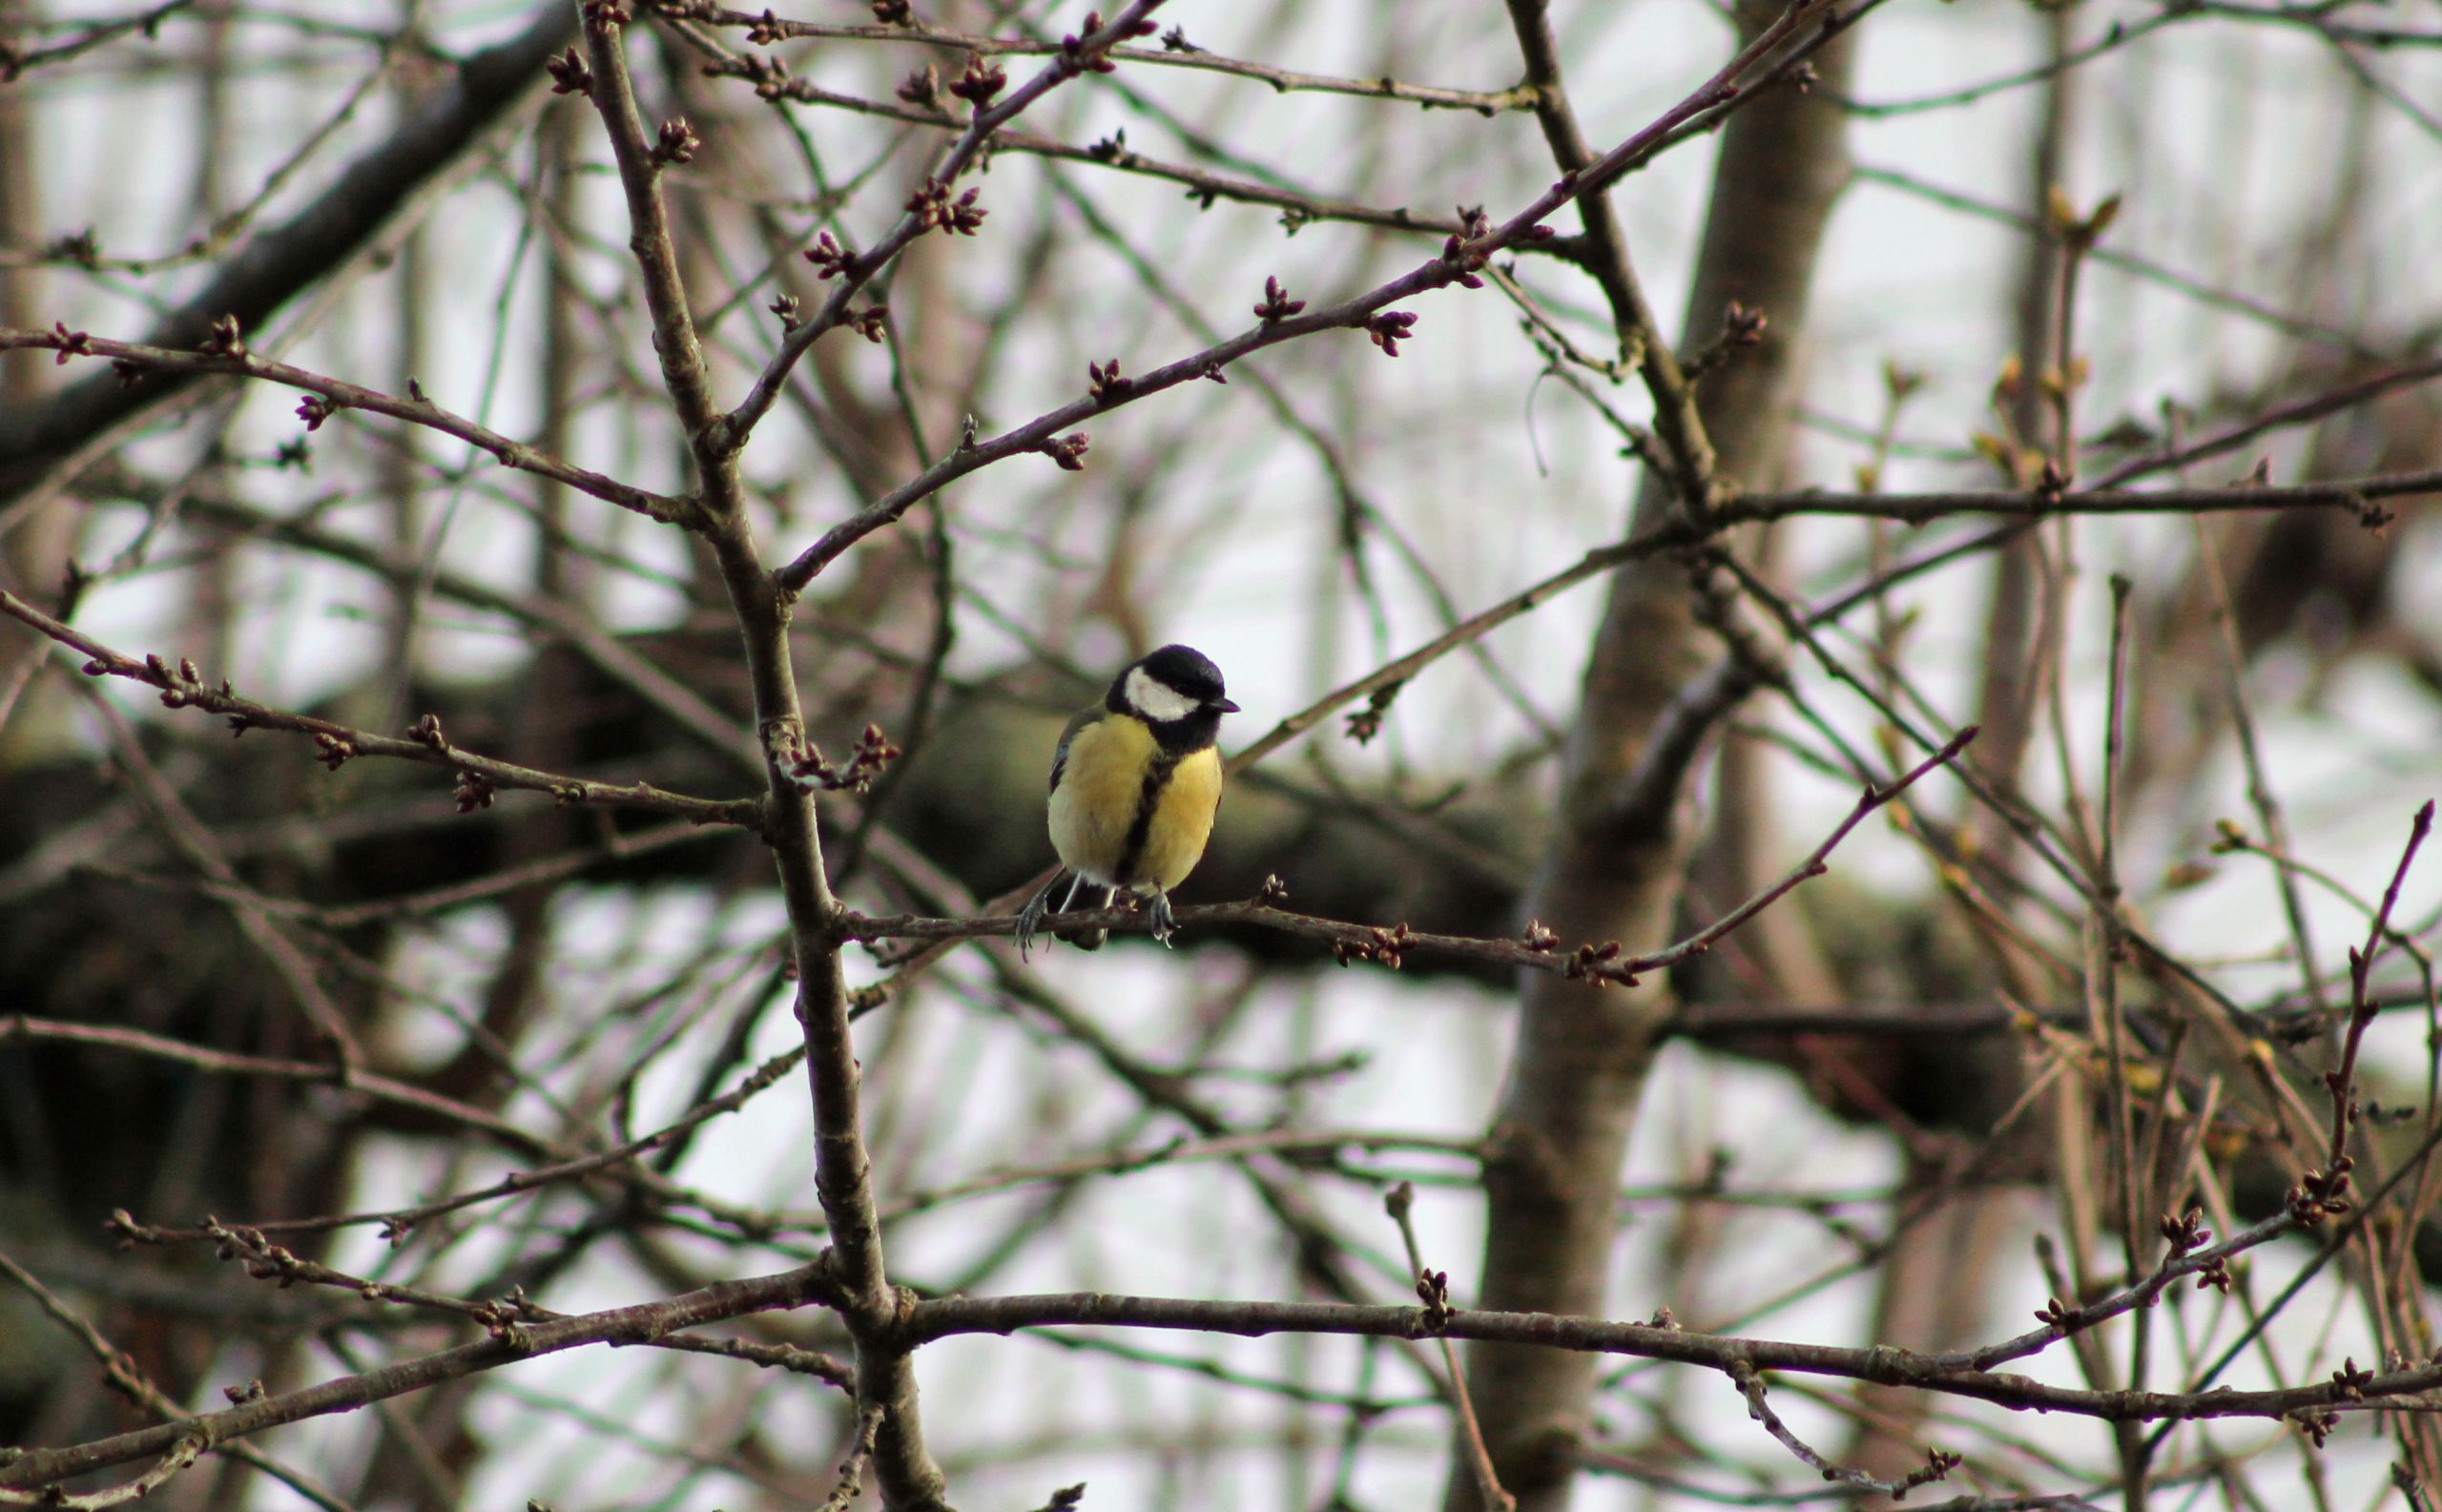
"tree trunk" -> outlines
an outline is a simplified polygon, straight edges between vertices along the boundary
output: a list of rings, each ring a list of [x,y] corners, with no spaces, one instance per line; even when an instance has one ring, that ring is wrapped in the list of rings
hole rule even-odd
[[[1524,985],[1514,1064],[1491,1131],[1495,1150],[1486,1167],[1488,1230],[1480,1305],[1491,1309],[1603,1315],[1619,1178],[1657,1026],[1669,1005],[1659,981],[1623,993],[1539,973]],[[1627,568],[1616,578],[1585,674],[1580,713],[1567,748],[1562,813],[1531,895],[1531,913],[1568,943],[1618,940],[1632,949],[1661,944],[1679,898],[1687,841],[1680,784],[1624,804],[1621,792],[1645,758],[1660,721],[1702,668],[1686,570],[1666,561]],[[1776,86],[1740,110],[1726,126],[1704,246],[1686,325],[1686,347],[1709,342],[1730,299],[1769,315],[1765,341],[1705,381],[1699,409],[1724,478],[1769,478],[1783,456],[1807,295],[1822,233],[1848,172],[1842,112],[1822,96]],[[1530,1512],[1564,1506],[1577,1453],[1587,1430],[1598,1355],[1482,1345],[1469,1352],[1470,1391],[1500,1483]],[[1648,471],[1634,512],[1640,528],[1674,507],[1669,482]],[[1450,1478],[1447,1506],[1460,1512],[1481,1504],[1464,1455]],[[1814,69],[1837,90],[1846,76],[1850,51],[1844,40],[1815,54]],[[1779,6],[1742,4],[1741,22],[1750,34],[1778,13]]]

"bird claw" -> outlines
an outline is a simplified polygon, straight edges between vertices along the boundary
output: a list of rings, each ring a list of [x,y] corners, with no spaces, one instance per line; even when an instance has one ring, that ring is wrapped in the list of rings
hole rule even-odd
[[[1166,948],[1170,948],[1169,941],[1177,930],[1167,892],[1153,893],[1149,910],[1150,931],[1152,938]]]
[[[1018,916],[1014,933],[1015,941],[1021,953],[1022,962],[1027,959],[1031,943],[1046,912],[1049,895],[1058,879],[1042,889],[1026,903]]]

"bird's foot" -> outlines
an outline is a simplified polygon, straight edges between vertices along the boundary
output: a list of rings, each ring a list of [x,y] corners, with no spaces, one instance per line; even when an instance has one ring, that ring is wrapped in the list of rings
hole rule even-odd
[[[1045,884],[1024,906],[1017,917],[1014,935],[1023,961],[1026,959],[1033,940],[1046,912],[1050,894],[1059,880],[1056,876],[1051,882]]]
[[[1149,910],[1150,931],[1153,939],[1167,948],[1177,928],[1166,891],[1156,891],[1152,895]]]

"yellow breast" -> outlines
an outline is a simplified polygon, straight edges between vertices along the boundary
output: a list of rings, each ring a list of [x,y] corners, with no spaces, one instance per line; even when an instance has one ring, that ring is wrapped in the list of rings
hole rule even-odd
[[[1142,890],[1152,886],[1165,891],[1176,886],[1190,874],[1204,853],[1215,818],[1223,785],[1223,769],[1216,751],[1207,748],[1181,759],[1160,797],[1144,850],[1132,872],[1131,884]]]
[[[1098,884],[1145,891],[1172,888],[1193,869],[1209,839],[1222,788],[1222,768],[1216,752],[1208,748],[1176,760],[1155,793],[1147,815],[1146,775],[1158,761],[1158,747],[1149,730],[1137,720],[1113,717],[1087,725],[1072,737],[1061,779],[1049,801],[1049,833],[1064,865]]]

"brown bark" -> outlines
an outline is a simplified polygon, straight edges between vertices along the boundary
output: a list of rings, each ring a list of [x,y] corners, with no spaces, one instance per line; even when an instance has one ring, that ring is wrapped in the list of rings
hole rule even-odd
[[[0,247],[29,247],[40,241],[42,228],[33,114],[22,91],[0,89],[0,141],[10,145],[0,153]],[[72,512],[54,501],[20,520],[0,509],[0,584],[37,602],[52,602],[69,553]],[[0,629],[0,735],[6,735],[10,717],[49,647],[40,637],[12,623]],[[47,382],[51,364],[36,351],[0,352],[0,415],[33,405]],[[38,316],[45,275],[40,265],[0,266],[0,326],[22,327],[34,324]],[[0,35],[14,34],[33,19],[29,0],[0,0]]]
[[[1670,1005],[1659,983],[1628,992],[1604,991],[1546,975],[1524,985],[1516,1055],[1492,1130],[1497,1151],[1486,1167],[1488,1222],[1481,1305],[1493,1309],[1604,1315],[1618,1179],[1658,1026]],[[1615,582],[1584,678],[1580,714],[1567,746],[1562,815],[1531,896],[1530,911],[1565,940],[1619,940],[1633,948],[1661,942],[1682,893],[1682,783],[1643,783],[1663,721],[1698,673],[1703,657],[1685,569],[1660,561],[1625,570]],[[1783,455],[1806,298],[1823,228],[1847,174],[1842,114],[1821,96],[1778,87],[1751,102],[1728,124],[1686,329],[1688,347],[1710,340],[1731,298],[1769,315],[1766,340],[1699,391],[1699,412],[1722,478],[1770,478]],[[1483,1345],[1470,1352],[1470,1391],[1501,1483],[1526,1510],[1564,1506],[1588,1419],[1596,1361],[1543,1349]],[[1641,527],[1674,507],[1670,481],[1648,475],[1634,513]],[[1473,1478],[1461,1464],[1451,1477],[1446,1505],[1458,1512],[1480,1504]],[[1838,88],[1850,51],[1837,43],[1816,55],[1815,69]],[[1781,8],[1745,5],[1742,24],[1758,29]]]
[[[2058,631],[2059,587],[2047,582],[2041,542],[2032,531],[2016,537],[1997,553],[1985,629],[1984,681],[1976,714],[1981,734],[1971,762],[2013,792],[2033,736],[2041,686],[2040,661],[2046,651],[2038,638]],[[2038,227],[2024,244],[2015,321],[2016,355],[2023,377],[2005,415],[2016,442],[2022,446],[2042,446],[2053,439],[2044,434],[2044,398],[2038,376],[2064,359],[2056,349],[2061,256],[2060,240],[2045,217],[2047,197],[2059,182],[2073,113],[2074,72],[2060,71],[2049,80],[2029,165],[2028,212]],[[1972,821],[1976,839],[1997,869],[2006,869],[2017,843],[2006,825],[1980,812]],[[2048,53],[2057,61],[2068,47],[2070,18],[2065,9],[2045,19]]]

